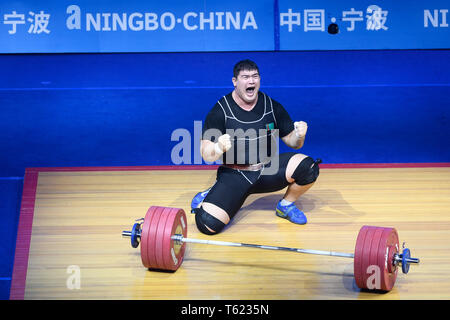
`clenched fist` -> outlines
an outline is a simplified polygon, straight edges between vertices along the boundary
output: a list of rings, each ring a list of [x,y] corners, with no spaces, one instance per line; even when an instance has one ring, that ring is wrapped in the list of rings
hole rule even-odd
[[[218,138],[218,142],[216,143],[215,144],[214,149],[216,153],[221,154],[222,154],[228,151],[231,147],[231,138],[229,134],[224,134]]]
[[[299,122],[294,122],[294,127],[295,135],[299,138],[305,137],[308,127],[306,122],[302,121],[297,121]]]

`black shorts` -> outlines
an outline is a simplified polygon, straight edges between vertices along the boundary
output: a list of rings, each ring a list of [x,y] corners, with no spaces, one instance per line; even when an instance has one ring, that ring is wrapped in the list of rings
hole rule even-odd
[[[229,216],[231,220],[242,206],[248,196],[251,194],[272,192],[281,190],[290,184],[286,179],[286,171],[287,165],[291,157],[298,153],[291,152],[287,152],[279,155],[278,169],[275,174],[267,175],[263,174],[265,169],[264,168],[258,171],[247,171],[234,169],[223,166],[218,167],[216,182],[208,193],[203,202],[211,203],[223,209]],[[269,163],[266,167],[270,166]]]

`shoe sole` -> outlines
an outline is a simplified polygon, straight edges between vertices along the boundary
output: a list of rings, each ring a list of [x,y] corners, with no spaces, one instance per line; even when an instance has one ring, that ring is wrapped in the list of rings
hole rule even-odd
[[[276,215],[281,218],[285,218],[285,219],[287,218],[287,214],[286,214],[282,212],[278,209],[276,209]]]
[[[292,223],[296,224],[303,225],[307,223],[307,219],[305,222],[300,223],[294,222],[292,220],[291,221],[287,215],[282,216],[279,214],[284,214],[278,209],[276,209],[276,215],[281,218],[283,218],[291,222]]]

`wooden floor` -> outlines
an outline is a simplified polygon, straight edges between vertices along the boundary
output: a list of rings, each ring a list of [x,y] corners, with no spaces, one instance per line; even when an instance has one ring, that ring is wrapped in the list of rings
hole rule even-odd
[[[285,191],[250,196],[236,217],[223,233],[212,237],[201,234],[195,226],[194,216],[190,212],[190,201],[195,193],[212,185],[215,179],[215,170],[137,171],[95,171],[39,172],[24,299],[241,299],[450,299],[450,168],[435,168],[321,169],[321,175],[314,187],[297,201],[297,205],[307,214],[308,224],[300,226],[274,216],[274,207]],[[394,289],[386,294],[362,292],[356,287],[353,276],[353,259],[243,248],[209,246],[198,244],[188,244],[183,265],[175,272],[158,272],[146,270],[141,264],[140,250],[132,248],[128,239],[121,238],[121,230],[130,230],[135,219],[143,217],[151,205],[184,208],[188,222],[188,237],[336,251],[353,253],[357,234],[362,225],[396,227],[402,244],[404,240],[414,256],[421,259],[421,265],[413,266],[408,274],[399,273]],[[80,269],[80,289],[69,289],[67,283],[70,276],[70,265]]]

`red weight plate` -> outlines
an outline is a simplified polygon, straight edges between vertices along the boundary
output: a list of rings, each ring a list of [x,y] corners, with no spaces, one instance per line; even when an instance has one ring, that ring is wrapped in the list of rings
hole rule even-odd
[[[153,206],[150,209],[152,213],[149,224],[147,240],[147,250],[148,264],[144,266],[153,270],[158,267],[156,256],[156,238],[157,230],[163,207]]]
[[[167,258],[169,254],[170,256],[170,251],[171,235],[169,230],[172,230],[174,226],[176,214],[178,209],[172,208],[166,208],[168,209],[167,218],[163,230],[162,228],[161,249],[161,254],[162,252],[161,258],[164,270],[170,270],[172,269],[170,264],[168,263]]]
[[[395,249],[392,255],[392,257],[389,257],[391,263],[393,262],[394,256],[394,255],[399,253],[400,252],[399,243],[399,238],[397,230],[394,227],[388,239],[388,245],[395,247]],[[389,285],[386,285],[386,290],[391,290],[393,287],[395,283],[397,276],[397,274],[398,270],[396,266],[393,271],[388,274],[385,279],[388,280]]]
[[[383,233],[381,237],[378,252],[378,262],[377,262],[381,272],[380,275],[380,288],[381,290],[385,290],[383,283],[383,280],[386,273],[389,273],[388,257],[389,257],[390,246],[388,244],[388,239],[390,234],[392,230],[392,228],[384,228]]]
[[[362,260],[364,249],[364,244],[366,236],[367,231],[369,230],[369,226],[362,226],[358,234],[355,247],[354,258],[354,273],[355,281],[358,287],[360,288],[364,288],[363,274],[362,269]]]
[[[369,265],[370,253],[371,244],[375,228],[376,227],[370,226],[364,226],[366,230],[363,241],[359,243],[360,248],[359,249],[359,280],[357,284],[359,288],[367,288],[367,280],[368,276],[367,273],[367,269]]]
[[[163,255],[164,255],[163,247],[164,239],[164,232],[165,228],[169,215],[172,210],[172,208],[167,207],[163,207],[163,210],[161,214],[161,217],[158,223],[158,226],[155,239],[155,247],[156,261],[157,265],[156,269],[165,270]]]
[[[368,268],[370,265],[370,253],[373,239],[376,228],[377,227],[369,226],[368,227],[363,247],[362,259],[361,263],[362,281],[362,288],[368,289],[367,283],[367,280],[369,276],[367,273]]]
[[[182,234],[183,238],[187,236],[187,225],[186,216],[184,210],[176,208],[172,208],[170,215],[166,223],[164,234],[163,251],[164,264],[166,269],[169,270],[176,271],[182,263],[184,256],[185,249],[186,243],[178,244],[171,237],[176,234]]]
[[[384,258],[386,258],[387,268],[388,273],[393,273],[397,267],[397,266],[393,264],[393,259],[394,261],[395,254],[398,254],[398,248],[396,248],[396,246],[389,245],[391,246],[388,246],[388,256]]]
[[[140,247],[142,264],[146,267],[148,268],[149,262],[148,257],[147,240],[149,235],[149,231],[151,219],[153,215],[153,211],[152,208],[154,207],[150,207],[147,212],[145,216],[144,221],[141,228],[141,232]]]
[[[391,232],[392,234],[392,228],[387,228],[390,232],[386,232],[385,241],[387,247],[386,252],[387,250],[387,256],[384,257],[385,261],[385,265],[388,273],[394,273],[396,270],[397,266],[393,264],[395,256],[395,254],[399,254],[399,248],[398,243],[390,243],[389,241]]]
[[[389,265],[392,264],[394,258],[394,254],[399,252],[399,242],[398,235],[397,231],[393,228],[385,228],[381,242],[379,248],[378,260],[378,264],[381,270],[381,290],[386,291],[391,291],[395,283],[397,275],[397,267],[390,268]]]
[[[383,266],[378,265],[378,255],[380,244],[381,239],[385,228],[379,227],[374,227],[374,234],[373,232],[370,248],[369,260],[368,265],[366,268],[366,288],[374,290],[381,290],[381,275],[383,272]]]
[[[181,225],[182,225],[182,231],[183,237],[187,237],[188,235],[188,229],[187,218],[185,213],[184,210],[182,210],[179,217]],[[186,248],[186,243],[183,243],[179,250],[179,252],[177,255],[177,257],[179,260],[180,261],[178,267],[177,265],[177,269],[182,262],[183,262]]]

